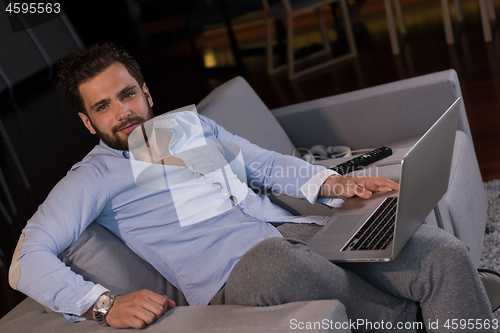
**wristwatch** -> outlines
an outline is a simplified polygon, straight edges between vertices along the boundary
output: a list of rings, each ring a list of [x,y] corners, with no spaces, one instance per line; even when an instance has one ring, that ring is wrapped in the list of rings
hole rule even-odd
[[[106,316],[113,304],[116,296],[108,293],[101,294],[94,304],[93,309],[96,320],[98,321],[101,326],[109,326],[106,321]]]

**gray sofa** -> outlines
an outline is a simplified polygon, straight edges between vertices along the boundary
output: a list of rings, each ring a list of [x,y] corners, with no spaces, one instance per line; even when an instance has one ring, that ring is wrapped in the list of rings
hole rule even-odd
[[[353,148],[374,148],[383,145],[393,148],[394,154],[362,172],[398,180],[400,160],[404,154],[461,93],[457,75],[453,70],[441,72],[339,95],[288,106],[270,111],[243,78],[237,77],[218,87],[197,105],[198,112],[213,119],[228,130],[266,148],[290,155],[295,147],[310,147],[315,144],[332,145],[346,145]],[[274,332],[293,331],[303,327],[312,332],[350,332],[344,306],[336,300],[300,302],[268,307],[216,306],[188,306],[183,296],[151,266],[131,251],[115,236],[94,222],[72,246],[58,256],[76,272],[93,281],[104,285],[116,293],[125,293],[140,289],[147,289],[166,294],[180,305],[169,311],[158,321],[147,327],[145,331],[192,332]],[[457,130],[453,162],[448,191],[436,208],[426,219],[426,223],[437,225],[461,239],[469,247],[471,257],[477,266],[479,262],[486,220],[486,199],[463,103]],[[113,329],[99,327],[96,322],[87,321],[76,324],[68,323],[62,315],[51,311],[28,298],[0,320],[0,332],[105,332]],[[320,204],[312,205],[305,201],[281,195],[271,195],[274,202],[296,214],[331,215],[333,209]],[[318,226],[285,224],[278,228],[285,236],[306,240],[318,230]],[[346,158],[319,162],[325,165],[334,165],[341,162]]]

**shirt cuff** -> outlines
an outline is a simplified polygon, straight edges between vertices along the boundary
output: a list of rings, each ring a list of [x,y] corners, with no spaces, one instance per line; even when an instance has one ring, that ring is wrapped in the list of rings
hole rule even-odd
[[[64,316],[68,321],[76,323],[79,322],[86,320],[86,318],[72,315],[64,313]]]
[[[316,174],[308,180],[305,184],[300,187],[300,190],[306,199],[312,204],[316,203],[318,197],[319,191],[321,187],[328,177],[332,175],[341,175],[336,172],[330,169],[324,169]],[[332,198],[327,198],[330,199]]]
[[[99,296],[106,292],[110,290],[98,284],[97,284],[79,301],[77,302],[77,306],[80,310],[80,314],[82,314],[92,307]],[[87,319],[82,317],[64,313],[64,317],[71,322],[77,322]]]
[[[340,208],[345,202],[345,201],[339,198],[325,198],[321,197],[323,198],[317,198],[316,202],[319,203],[321,203],[330,207],[335,208]]]

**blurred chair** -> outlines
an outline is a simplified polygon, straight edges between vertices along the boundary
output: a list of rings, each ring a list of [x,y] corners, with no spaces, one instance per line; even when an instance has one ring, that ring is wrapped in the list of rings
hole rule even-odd
[[[406,37],[407,32],[401,7],[400,0],[384,0],[384,4],[386,15],[391,46],[392,51],[393,55],[399,55],[401,52],[401,46],[403,42]],[[396,28],[394,17],[396,17],[399,34]],[[393,7],[392,1],[395,5]]]
[[[444,27],[445,31],[446,41],[448,45],[453,45],[455,41],[454,38],[454,31],[452,23],[451,14],[449,3],[449,0],[441,0],[442,13],[443,17]],[[461,0],[454,0],[455,10],[456,14],[456,18],[458,25],[458,30],[462,27],[464,20],[461,4]]]
[[[254,10],[263,8],[258,0],[222,0],[198,1],[190,0],[184,2],[185,17],[193,55],[194,55],[195,64],[198,69],[213,69],[236,68],[240,70],[244,70],[244,64],[242,59],[242,55],[230,21]],[[216,24],[223,23],[226,28],[232,53],[235,63],[235,67],[217,67],[207,68],[202,57],[199,56],[195,43],[194,31],[202,28],[208,25]]]
[[[345,0],[301,0],[294,1],[286,0],[282,0],[278,3],[270,4],[268,0],[262,0],[265,12],[266,36],[266,47],[267,69],[268,74],[271,75],[288,69],[288,78],[291,80],[334,64],[357,56],[357,50],[353,34],[346,2]],[[322,12],[320,8],[334,3],[340,3],[346,34],[349,50],[347,54],[329,59],[325,61],[301,70],[297,72],[295,66],[318,57],[331,54],[331,48]],[[295,60],[294,47],[294,36],[293,19],[297,16],[311,10],[315,10],[318,20],[323,43],[323,50],[302,59]],[[272,29],[272,18],[283,20],[286,26],[287,59],[287,63],[278,67],[274,67],[274,59]]]
[[[145,33],[150,36],[167,32],[173,33],[177,30],[186,29],[189,36],[190,44],[192,51],[193,59],[196,69],[201,70],[209,70],[232,69],[236,68],[240,69],[244,68],[242,57],[232,26],[231,21],[251,11],[263,8],[260,0],[147,0],[139,1],[139,7],[135,10],[140,11],[141,18]],[[195,32],[207,26],[217,24],[223,24],[226,29],[229,41],[231,52],[236,66],[206,66],[203,55],[199,54],[195,41]]]
[[[384,2],[391,45],[393,55],[399,55],[401,52],[401,45],[407,33],[401,6],[400,0],[384,0]],[[449,0],[440,0],[441,4],[446,41],[448,45],[454,45],[454,30],[451,17],[451,13],[449,4]],[[464,22],[461,4],[461,0],[454,0],[456,14],[456,18],[458,25],[458,30],[462,27]],[[399,33],[396,28],[394,17],[396,17]],[[492,1],[490,0],[479,0],[482,1]]]
[[[496,17],[495,8],[492,0],[479,0],[480,13],[481,17],[483,32],[484,38],[486,43],[492,42],[492,31],[495,27]]]

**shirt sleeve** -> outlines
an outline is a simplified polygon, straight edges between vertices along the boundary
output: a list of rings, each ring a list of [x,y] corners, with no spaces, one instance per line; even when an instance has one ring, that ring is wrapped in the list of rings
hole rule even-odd
[[[99,297],[101,295],[106,292],[109,292],[109,290],[98,284],[96,284],[83,299],[82,299],[77,302],[78,307],[85,309],[88,309],[92,307],[95,302]],[[86,318],[78,316],[71,314],[64,313],[65,318],[69,321],[72,322],[79,322],[85,320],[86,320]]]
[[[232,134],[213,121],[199,114],[202,126],[208,126],[210,131],[221,144],[230,143],[238,145],[241,150],[245,167],[248,186],[254,189],[267,190],[271,190],[276,193],[285,194],[294,197],[305,199],[303,192],[299,190],[305,183],[315,175],[326,168],[323,166],[311,164],[299,158],[287,155],[283,155],[260,147],[239,136]]]
[[[60,253],[76,241],[90,223],[94,221],[101,212],[108,197],[108,192],[106,182],[102,180],[97,172],[89,167],[81,167],[72,170],[56,185],[23,230],[21,238],[13,258],[11,269],[17,271],[9,273],[10,283],[13,288],[19,290],[43,305],[57,312],[80,316],[94,303],[98,296],[108,290],[102,286],[84,280],[82,276],[76,274],[57,257]]]
[[[328,177],[332,175],[339,175],[338,173],[330,169],[326,169],[316,174],[299,189],[304,195],[305,198],[312,204],[318,202],[334,208],[340,208],[344,202],[341,198],[318,198],[319,192],[321,187]]]

